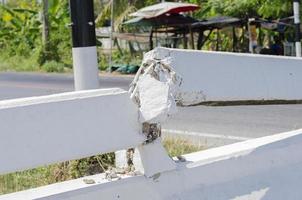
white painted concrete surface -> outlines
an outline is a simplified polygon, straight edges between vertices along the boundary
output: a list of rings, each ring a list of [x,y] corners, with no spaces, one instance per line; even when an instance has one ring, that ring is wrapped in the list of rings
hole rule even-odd
[[[99,175],[83,178],[94,180],[95,184],[87,184],[81,179],[61,183],[26,191],[0,196],[0,200],[22,199],[47,200],[97,200],[101,199],[112,200],[117,199],[136,200],[198,200],[202,199],[221,200],[229,199],[238,200],[282,200],[286,199],[295,200],[302,199],[301,187],[302,183],[302,130],[294,131],[247,141],[186,155],[179,160],[172,161],[165,157],[165,152],[158,141],[144,146],[140,146],[146,138],[140,133],[142,129],[139,122],[138,109],[130,99],[127,92],[117,89],[76,92],[49,96],[6,101],[0,102],[0,174],[6,173],[52,163],[85,157],[132,147],[139,147],[145,171],[145,176],[137,176],[131,177],[123,175],[118,179],[111,181],[104,179],[104,175]],[[216,53],[162,49],[157,49],[158,56],[171,55],[174,59],[172,65],[184,80],[181,90],[184,100],[200,100],[204,101],[225,100],[292,99],[300,99],[300,92],[302,70],[301,66],[301,59],[246,55],[240,54]]]
[[[198,200],[202,199],[219,200],[296,200],[302,199],[302,193],[301,189],[302,181],[302,130],[289,132],[267,137],[247,141],[191,154],[183,156],[184,162],[177,162],[177,169],[167,172],[159,173],[150,178],[143,176],[138,176],[132,177],[124,176],[119,180],[109,181],[104,179],[103,175],[90,176],[83,179],[94,179],[96,183],[91,185],[85,184],[82,179],[75,180],[8,195],[0,196],[0,200],[7,200],[18,199],[27,200],[31,199],[48,200],[97,200],[101,199],[112,200],[120,199],[139,200]]]
[[[99,87],[98,65],[97,60],[97,50],[95,46],[93,47],[84,47],[74,48],[72,49],[73,61],[74,78],[75,88],[77,90],[98,89]]]
[[[26,169],[48,164],[91,156],[97,154],[139,146],[145,139],[141,132],[141,127],[138,121],[138,110],[135,104],[130,100],[128,92],[118,89],[106,89],[102,90],[92,90],[53,95],[49,96],[3,101],[0,102],[0,174]]]
[[[172,66],[175,70],[183,79],[183,83],[181,86],[181,92],[184,104],[192,104],[207,101],[223,101],[246,100],[272,100],[276,99],[287,100],[293,100],[302,99],[302,59],[300,58],[246,54],[185,50],[161,48],[156,48],[155,55],[160,58],[168,56],[172,56]]]
[[[142,165],[142,169],[145,176],[150,178],[151,177],[155,176],[159,173],[161,173],[171,171],[176,169],[176,166],[171,157],[169,157],[165,149],[162,144],[160,139],[158,139],[153,142],[149,144],[145,145],[139,145],[138,150],[140,157],[137,162],[141,161]],[[135,158],[134,161],[135,163]]]

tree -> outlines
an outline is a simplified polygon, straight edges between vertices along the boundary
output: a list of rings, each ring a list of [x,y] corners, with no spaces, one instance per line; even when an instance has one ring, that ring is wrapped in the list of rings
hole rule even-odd
[[[49,8],[48,4],[48,0],[43,0],[42,3],[42,42],[44,49],[44,51],[46,51],[48,50],[49,38],[50,31],[49,22],[49,17],[48,8]]]
[[[10,56],[34,56],[40,65],[41,67],[45,62],[53,60],[58,62],[64,60],[64,63],[71,64],[71,58],[69,49],[71,48],[70,30],[65,26],[70,23],[68,1],[50,0],[36,1],[38,0],[9,0],[5,6],[0,4],[0,42],[1,50]]]
[[[272,18],[276,19],[277,18],[287,17],[292,15],[292,0],[209,0],[205,5],[203,9],[209,9],[208,15],[218,15],[216,14],[238,17],[242,18],[247,16],[250,17],[255,17]]]
[[[158,2],[157,0],[148,0],[144,1],[138,0],[130,0],[132,1],[127,0],[113,0],[106,2],[103,6],[102,5],[103,9],[100,13],[99,12],[96,21],[98,26],[102,26],[104,25],[106,21],[110,19],[111,11],[111,5],[113,1],[114,1],[114,27],[119,28],[120,28],[122,23],[128,18],[129,18],[129,14],[136,11],[136,10],[141,8],[145,6],[151,5]]]

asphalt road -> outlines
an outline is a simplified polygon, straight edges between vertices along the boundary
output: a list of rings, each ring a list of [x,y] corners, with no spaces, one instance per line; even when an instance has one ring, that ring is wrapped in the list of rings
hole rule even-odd
[[[164,126],[165,129],[186,131],[203,135],[218,135],[222,137],[227,136],[232,137],[236,140],[242,140],[259,137],[285,132],[302,128],[302,105],[267,105],[263,106],[242,106],[212,107],[202,106],[179,108],[179,112]]]
[[[177,133],[182,133],[205,136],[206,135],[220,138],[227,137],[237,140],[242,140],[264,136],[302,128],[302,105],[264,105],[259,106],[240,106],[218,107],[210,107],[202,106],[179,108],[179,112],[163,125],[164,129]],[[73,79],[72,75],[58,74],[13,73],[0,73],[0,100],[16,98],[22,97],[37,96],[64,92],[73,90]],[[102,88],[106,88],[117,87],[127,89],[132,79],[131,77],[101,76],[100,83]]]
[[[38,96],[58,93],[72,91],[74,90],[73,79],[73,75],[59,74],[55,74],[33,73],[0,73],[0,100],[18,98],[34,96]],[[131,77],[101,76],[100,81],[101,88],[110,88],[115,87],[122,88],[128,90],[128,87],[131,82],[132,78]]]

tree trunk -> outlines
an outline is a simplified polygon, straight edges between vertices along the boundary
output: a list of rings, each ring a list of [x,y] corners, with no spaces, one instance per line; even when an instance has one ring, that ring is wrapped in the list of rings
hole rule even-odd
[[[154,47],[153,42],[153,34],[154,32],[153,27],[152,27],[149,38],[149,47],[151,51]]]
[[[48,4],[48,0],[43,0],[42,5],[43,3],[42,7],[43,5],[42,14],[42,41],[44,49],[47,50],[48,45],[49,41],[49,36],[50,32],[49,27],[49,21]]]
[[[184,30],[183,35],[183,48],[186,49],[188,48],[187,39],[186,34],[186,30]]]
[[[193,30],[192,29],[190,25],[189,29],[190,35],[191,49],[195,49],[194,36]]]
[[[232,28],[233,40],[233,52],[237,52],[237,43],[236,28],[234,27]]]

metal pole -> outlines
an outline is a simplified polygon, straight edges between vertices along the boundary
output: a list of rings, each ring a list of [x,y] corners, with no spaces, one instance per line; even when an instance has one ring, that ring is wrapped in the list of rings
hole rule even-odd
[[[248,25],[247,23],[248,27],[249,42],[249,52],[253,54],[254,53],[253,46],[253,41],[252,37],[251,24],[250,24],[253,19],[248,19]]]
[[[301,36],[300,23],[301,25],[300,20],[300,0],[294,0],[293,4],[294,12],[294,18],[295,30],[295,34],[296,50],[296,55],[297,57],[301,57]]]
[[[98,66],[97,57],[96,38],[94,16],[93,0],[70,0],[71,23],[72,29],[72,35],[73,47],[72,51],[73,55],[73,65],[74,74],[75,90],[80,90],[95,89],[99,88]]]

